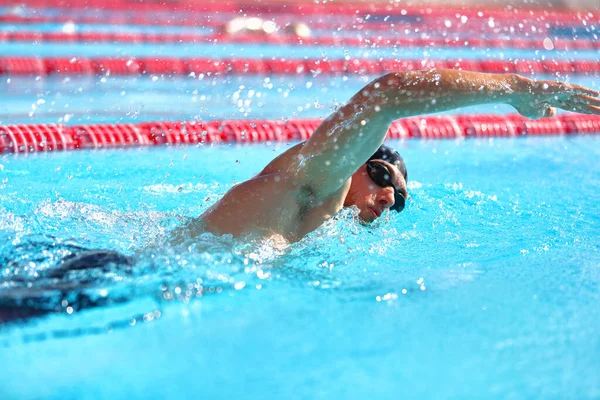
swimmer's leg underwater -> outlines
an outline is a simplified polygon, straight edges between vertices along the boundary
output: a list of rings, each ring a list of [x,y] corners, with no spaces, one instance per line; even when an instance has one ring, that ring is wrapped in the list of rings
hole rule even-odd
[[[68,279],[68,273],[75,271],[84,271],[94,269],[104,272],[114,267],[126,268],[134,265],[136,258],[111,250],[90,250],[83,248],[78,248],[75,252],[63,258],[51,268],[41,272],[39,276],[35,278],[38,282],[33,286],[24,286],[29,280],[24,277],[13,278],[11,283],[18,283],[14,286],[0,291],[0,324],[24,321],[56,312],[62,299],[67,295],[73,299],[68,303],[77,310],[92,308],[125,301],[126,299],[115,298],[91,297],[87,296],[83,290],[94,287],[94,282],[78,279]]]
[[[72,254],[65,257],[57,264],[55,268],[50,269],[45,275],[46,277],[57,278],[65,277],[63,276],[71,271],[91,269],[104,268],[112,264],[117,265],[130,266],[134,265],[135,261],[134,257],[124,255],[112,250],[87,250],[87,251]]]

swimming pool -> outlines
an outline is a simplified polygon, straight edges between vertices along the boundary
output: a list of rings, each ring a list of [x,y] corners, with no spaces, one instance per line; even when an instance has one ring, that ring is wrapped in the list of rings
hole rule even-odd
[[[387,142],[402,153],[408,166],[410,202],[403,214],[391,214],[370,227],[357,223],[349,209],[299,242],[281,250],[268,243],[208,235],[176,247],[167,244],[170,232],[188,217],[197,216],[234,184],[252,176],[293,143],[237,144],[3,155],[0,159],[0,302],[6,323],[0,326],[1,399],[70,398],[143,398],[152,397],[349,398],[555,398],[599,398],[600,342],[600,281],[598,179],[599,140],[596,135],[443,141],[411,140]],[[10,84],[3,78],[2,123],[82,123],[190,119],[321,117],[363,85],[369,76],[312,77],[246,76],[210,80],[158,77],[78,77],[11,77]],[[135,267],[69,274],[59,278],[44,277],[60,257],[80,247],[113,249],[139,258]],[[465,113],[508,113],[511,108],[486,106],[459,111]],[[595,77],[571,77],[574,82],[598,88]]]
[[[207,399],[229,395],[323,397],[332,394],[357,399],[371,394],[404,393],[409,397],[561,397],[566,387],[588,399],[597,397],[599,291],[598,217],[596,164],[600,151],[596,137],[496,140],[390,142],[404,154],[411,173],[411,200],[406,211],[367,228],[355,222],[348,212],[287,249],[278,252],[267,245],[206,236],[184,248],[164,247],[140,251],[142,260],[134,271],[114,270],[87,276],[68,276],[58,282],[33,280],[36,291],[27,291],[35,310],[56,307],[62,311],[27,323],[2,328],[1,347],[4,398],[102,397],[142,397],[150,389],[157,397],[184,396],[199,389]],[[264,160],[286,149],[284,145],[163,149],[43,154],[3,160],[2,217],[2,259],[17,259],[25,276],[51,267],[52,262],[73,245],[116,249],[129,254],[149,243],[160,243],[165,232],[180,222],[174,215],[198,215],[234,181],[245,179],[264,165]],[[3,296],[12,298],[22,282],[3,287]],[[4,269],[3,280],[13,281],[16,271]],[[93,308],[87,297],[108,305]],[[51,287],[64,286],[65,297]]]

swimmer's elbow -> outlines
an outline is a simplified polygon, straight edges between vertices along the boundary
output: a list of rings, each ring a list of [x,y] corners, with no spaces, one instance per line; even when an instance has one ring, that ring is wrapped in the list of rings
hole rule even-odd
[[[432,68],[427,69],[404,71],[399,71],[388,73],[382,76],[375,81],[375,87],[379,87],[383,89],[399,89],[405,87],[413,86],[418,84],[421,82],[430,82],[433,80],[439,80],[444,75],[445,71],[444,69]]]
[[[415,90],[420,90],[422,87],[440,74],[437,70],[423,70],[399,71],[386,74],[373,81],[370,86],[369,91],[362,94],[369,94],[369,99],[376,101],[380,106],[392,105],[391,100],[395,100],[394,104],[404,95],[412,94]]]
[[[406,79],[406,72],[391,72],[393,73],[388,73],[380,77],[373,82],[372,86],[376,89],[381,91],[385,91],[387,89],[393,88],[397,88],[403,85]]]

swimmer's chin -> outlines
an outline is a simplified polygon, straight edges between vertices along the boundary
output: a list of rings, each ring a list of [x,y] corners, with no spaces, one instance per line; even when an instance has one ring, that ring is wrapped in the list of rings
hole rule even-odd
[[[386,222],[390,220],[389,212],[385,211],[382,215],[378,217],[373,216],[369,214],[368,218],[362,218],[358,213],[354,219],[361,225],[366,227],[375,228]]]
[[[362,211],[360,211],[356,216],[356,218],[360,224],[369,226],[373,223],[379,219],[379,216],[375,214],[375,212],[370,209]]]
[[[365,220],[359,217],[358,219],[357,217],[357,222],[361,225],[367,227],[373,227],[378,221],[377,219],[367,220]]]

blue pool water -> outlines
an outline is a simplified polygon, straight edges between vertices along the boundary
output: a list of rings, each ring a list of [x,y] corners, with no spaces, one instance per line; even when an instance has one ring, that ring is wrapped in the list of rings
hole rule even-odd
[[[245,242],[208,235],[177,248],[165,244],[169,231],[181,223],[181,216],[197,216],[233,183],[248,178],[290,145],[190,147],[4,156],[1,160],[0,216],[2,269],[0,298],[6,311],[11,304],[43,316],[0,327],[0,373],[4,378],[0,393],[5,399],[66,398],[145,398],[150,390],[157,397],[186,397],[200,390],[203,398],[221,398],[229,396],[315,398],[371,398],[397,393],[410,398],[597,398],[600,394],[598,375],[600,368],[600,282],[598,176],[600,144],[596,136],[494,140],[389,142],[403,154],[409,168],[411,202],[403,213],[391,215],[369,228],[356,223],[350,209],[300,242],[279,251],[261,242]],[[137,256],[140,261],[133,269],[117,268],[55,279],[43,278],[59,257],[76,247],[112,249]]]
[[[99,23],[88,23],[66,24],[62,22],[48,22],[34,24],[35,32],[50,33],[64,32],[65,28],[77,33],[85,33],[89,32],[100,33],[116,33],[179,34],[208,35],[218,33],[220,29],[216,26],[165,26],[143,25],[120,25],[117,29],[116,25]],[[423,36],[444,38],[448,36],[448,31],[429,31],[426,25],[421,25],[421,29],[402,25],[396,29],[389,30],[369,29],[368,25],[355,27],[355,29],[350,29],[352,24],[346,23],[344,29],[334,27],[330,28],[311,29],[311,36],[316,38],[323,37],[336,37],[340,38],[351,37],[374,38],[380,37],[394,39],[398,39],[398,30],[402,31],[404,37],[418,38]],[[575,37],[591,40],[597,39],[593,30],[584,27],[563,26],[551,28],[550,34],[554,37],[573,41]],[[507,40],[511,38],[510,34],[489,33],[461,32],[460,38],[494,38],[501,37]],[[5,23],[0,23],[0,32],[19,32],[24,30],[28,32],[33,30],[28,25]],[[535,33],[524,32],[527,37],[536,38],[545,37]],[[279,21],[277,26],[284,27],[286,23]],[[521,29],[517,27],[517,31],[526,31],[525,27]],[[227,19],[223,17],[223,27]],[[288,24],[295,21],[291,19]]]
[[[207,27],[191,27],[169,26],[148,26],[124,25],[116,29],[115,25],[107,24],[87,24],[74,24],[68,25],[77,33],[85,33],[89,32],[98,33],[142,33],[165,34],[184,34],[205,35],[215,33],[215,29]],[[63,32],[65,27],[65,23],[35,23],[35,32],[47,33],[52,32]],[[9,32],[32,31],[27,25],[4,23],[0,23],[0,31]]]
[[[249,178],[294,143],[150,148],[0,156],[0,399],[267,398],[600,399],[600,207],[598,202],[600,145],[599,136],[438,141],[388,141],[408,163],[410,200],[404,213],[388,215],[369,227],[356,222],[353,209],[347,209],[299,242],[281,249],[266,241],[206,235],[175,247],[168,242],[174,229],[198,215],[236,183]],[[271,119],[323,117],[374,77],[353,75],[344,77],[157,77],[0,77],[0,123],[105,123],[159,120]],[[376,49],[230,45],[105,45],[0,43],[2,55],[79,56],[119,55],[281,57],[520,58],[597,58],[597,52],[542,52],[501,49]],[[115,250],[137,259],[136,265],[67,273],[56,277],[58,260],[73,252],[97,248]],[[455,113],[513,113],[508,105],[465,108]],[[564,76],[566,80],[599,89],[598,77]]]
[[[71,57],[75,56],[86,57],[150,57],[154,56],[169,57],[202,57],[208,55],[217,58],[237,57],[242,58],[328,58],[338,59],[343,57],[372,59],[389,58],[412,59],[477,59],[514,60],[518,59],[535,60],[547,59],[561,61],[570,57],[577,57],[577,59],[594,60],[598,57],[598,50],[564,51],[560,50],[530,49],[451,48],[437,47],[420,48],[416,47],[370,47],[309,45],[303,46],[260,44],[204,43],[134,44],[127,43],[113,44],[44,43],[0,42],[0,53],[7,56]]]
[[[338,105],[346,101],[375,76],[369,75],[361,76],[351,75],[340,77],[320,75],[316,76],[274,76],[176,77],[162,76],[122,77],[115,76],[101,77],[47,77],[40,79],[33,77],[11,77],[0,80],[0,124],[25,123],[62,123],[73,124],[122,122],[127,123],[162,120],[182,120],[261,119],[324,118]],[[455,114],[494,113],[504,114],[516,112],[511,106],[499,104],[464,108],[451,112]],[[562,77],[567,81],[600,90],[600,81],[595,77],[584,77],[577,75]],[[538,78],[557,79],[550,76],[539,76]]]

